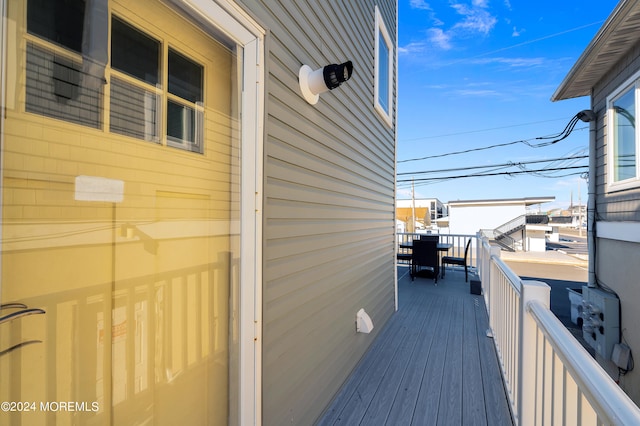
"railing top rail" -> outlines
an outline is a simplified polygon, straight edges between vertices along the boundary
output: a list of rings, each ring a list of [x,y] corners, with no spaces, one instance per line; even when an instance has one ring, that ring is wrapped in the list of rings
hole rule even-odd
[[[514,289],[520,294],[522,286],[522,282],[519,276],[514,273],[509,266],[505,264],[503,260],[498,256],[492,254],[491,258],[495,265],[498,267]]]
[[[526,309],[532,316],[547,339],[576,383],[604,424],[640,424],[640,409],[633,402],[577,341],[555,316],[552,312],[539,301],[533,300],[527,304]]]
[[[529,224],[545,224],[549,223],[549,216],[546,214],[527,214],[526,217],[526,223]]]

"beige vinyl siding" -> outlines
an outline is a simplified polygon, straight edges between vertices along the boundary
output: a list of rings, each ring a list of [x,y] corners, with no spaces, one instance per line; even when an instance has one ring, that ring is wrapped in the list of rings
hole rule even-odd
[[[267,91],[265,140],[263,330],[263,421],[265,425],[312,424],[322,413],[394,310],[394,220],[395,130],[384,123],[373,108],[375,2],[370,0],[348,1],[247,1],[242,2],[269,31],[266,44],[267,72]],[[353,60],[354,70],[352,79],[333,91],[322,94],[317,105],[309,105],[300,94],[298,72],[303,63],[313,68]],[[376,326],[370,335],[356,334],[355,315],[361,307],[368,312]],[[378,1],[389,29],[396,30],[395,1]]]
[[[597,164],[596,182],[597,188],[597,219],[607,221],[640,221],[640,188],[636,188],[613,192],[607,192],[608,164],[606,139],[607,131],[607,116],[603,113],[606,109],[606,97],[617,89],[636,73],[640,68],[640,43],[634,46],[607,74],[593,89],[592,97],[593,109],[598,113],[596,154]],[[640,153],[636,153],[636,161],[640,161]]]

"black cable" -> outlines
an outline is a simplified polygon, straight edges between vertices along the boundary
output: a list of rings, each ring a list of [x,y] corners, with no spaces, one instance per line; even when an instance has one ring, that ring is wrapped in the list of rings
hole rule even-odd
[[[569,122],[562,131],[554,135],[544,136],[528,139],[496,144],[484,147],[475,148],[459,151],[422,157],[403,160],[398,160],[397,163],[402,163],[443,157],[453,155],[459,155],[484,150],[507,146],[518,144],[524,144],[532,148],[537,148],[549,146],[566,139],[573,131],[579,120],[577,113]],[[547,139],[555,139],[551,141],[534,144],[530,143],[530,141],[539,140],[545,140]],[[581,130],[589,127],[579,128]]]
[[[576,155],[578,156],[564,157],[560,157],[549,159],[539,160],[535,160],[524,162],[510,162],[499,164],[480,166],[469,166],[456,168],[422,171],[418,171],[397,173],[397,176],[425,174],[445,172],[453,171],[488,168],[499,167],[507,166],[512,167],[518,166],[526,164],[531,164],[547,162],[551,162],[563,160],[575,160],[588,158],[588,155]]]
[[[567,170],[574,169],[583,169],[589,166],[570,166],[572,167],[551,168],[547,169],[535,170],[524,170],[508,172],[490,173],[483,173],[464,175],[449,176],[428,178],[412,179],[405,179],[397,180],[397,183],[410,182],[415,182],[436,181],[440,180],[453,179],[473,177],[494,176],[501,175],[517,175],[522,174],[533,173],[543,171]]]
[[[571,132],[575,126],[579,119],[577,113],[569,122],[566,126],[563,131],[555,135],[551,135],[542,137],[538,137],[535,139],[551,139],[560,137],[567,132],[567,129],[571,128],[568,133],[572,133]]]

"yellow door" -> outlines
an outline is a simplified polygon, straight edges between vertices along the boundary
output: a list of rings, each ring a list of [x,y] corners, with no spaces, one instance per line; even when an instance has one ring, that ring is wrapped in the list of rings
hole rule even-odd
[[[131,424],[184,425],[227,424],[233,406],[236,371],[239,204],[238,93],[238,63],[235,44],[207,34],[161,1],[7,0],[4,118],[2,124],[0,372],[0,425]],[[94,47],[86,47],[88,36]]]

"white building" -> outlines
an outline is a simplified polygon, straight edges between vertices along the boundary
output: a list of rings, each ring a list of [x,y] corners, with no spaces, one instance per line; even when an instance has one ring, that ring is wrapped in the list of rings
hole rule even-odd
[[[556,197],[527,197],[523,198],[473,200],[460,200],[448,202],[449,222],[449,234],[474,234],[483,229],[495,229],[504,226],[503,233],[510,235],[515,239],[517,248],[530,251],[545,251],[545,237],[547,232],[551,232],[552,228],[544,224],[527,224],[526,215],[531,212],[533,206],[553,201]]]

